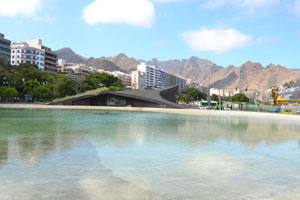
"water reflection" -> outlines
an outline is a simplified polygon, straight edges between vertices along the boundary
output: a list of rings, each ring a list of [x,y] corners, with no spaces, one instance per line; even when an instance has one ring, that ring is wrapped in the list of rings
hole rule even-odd
[[[192,116],[117,112],[112,115],[105,115],[93,114],[93,111],[68,111],[0,110],[0,199],[20,199],[20,193],[23,199],[124,199],[132,200],[149,199],[273,199],[288,196],[294,196],[300,193],[300,126],[294,123],[284,123],[224,117]]]

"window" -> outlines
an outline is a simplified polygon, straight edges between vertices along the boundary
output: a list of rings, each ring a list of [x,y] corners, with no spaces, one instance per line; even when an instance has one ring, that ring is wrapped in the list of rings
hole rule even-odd
[[[20,50],[17,50],[18,53],[20,53]]]
[[[15,53],[15,50],[12,50],[12,53]]]
[[[12,61],[12,65],[13,64],[16,62]]]

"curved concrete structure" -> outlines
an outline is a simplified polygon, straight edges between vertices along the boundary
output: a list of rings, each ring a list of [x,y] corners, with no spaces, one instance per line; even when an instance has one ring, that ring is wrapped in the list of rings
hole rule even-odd
[[[156,90],[131,91],[104,91],[100,93],[95,95],[93,94],[79,97],[75,97],[70,99],[49,104],[52,105],[72,105],[93,106],[117,106],[124,107],[128,106],[135,107],[142,107],[165,108],[183,108],[176,104],[176,95],[178,95],[178,86],[174,87],[164,89]]]

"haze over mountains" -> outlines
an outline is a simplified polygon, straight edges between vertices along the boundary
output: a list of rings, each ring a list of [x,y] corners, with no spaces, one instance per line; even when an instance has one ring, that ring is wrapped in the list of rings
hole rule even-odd
[[[103,69],[107,71],[122,71],[128,73],[135,70],[137,65],[141,62],[146,62],[147,64],[154,65],[168,72],[192,79],[206,86],[209,84],[209,75],[212,88],[231,89],[238,88],[244,90],[248,87],[248,93],[251,93],[258,89],[263,92],[269,89],[273,86],[280,86],[286,83],[299,78],[300,76],[300,71],[289,69],[283,66],[271,64],[264,68],[260,63],[256,63],[249,61],[239,67],[229,66],[225,68],[214,63],[206,59],[201,59],[194,56],[188,59],[163,61],[160,61],[155,58],[150,61],[137,60],[134,58],[129,58],[123,53],[113,57],[85,58],[77,54],[69,48],[64,48],[56,51],[58,58],[64,59],[69,63],[86,63],[87,65],[91,65],[99,69]]]

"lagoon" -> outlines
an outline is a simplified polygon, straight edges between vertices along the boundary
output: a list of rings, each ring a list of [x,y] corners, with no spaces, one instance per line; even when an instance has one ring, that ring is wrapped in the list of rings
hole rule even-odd
[[[239,117],[183,115],[154,113],[110,111],[92,110],[46,110],[24,109],[0,109],[0,200],[26,199],[90,199],[135,200],[152,199],[174,200],[247,199],[298,199],[300,194],[300,123],[276,120]]]

